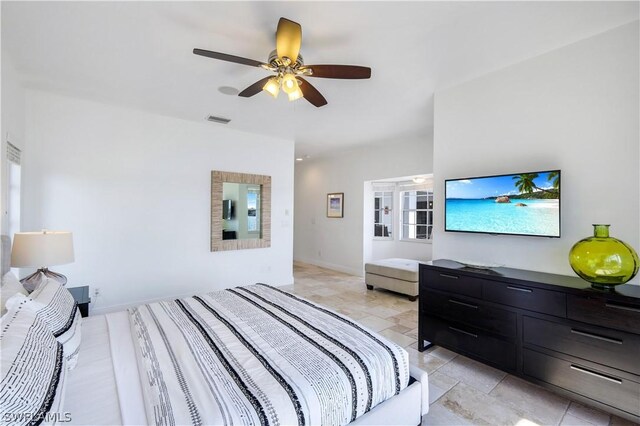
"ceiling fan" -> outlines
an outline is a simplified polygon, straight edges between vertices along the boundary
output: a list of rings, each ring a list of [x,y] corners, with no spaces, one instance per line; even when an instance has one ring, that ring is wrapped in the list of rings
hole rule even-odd
[[[285,18],[280,18],[276,34],[276,49],[270,53],[267,63],[232,55],[195,48],[192,53],[215,59],[251,66],[260,67],[276,74],[264,78],[251,85],[237,95],[243,97],[251,97],[264,90],[276,98],[281,88],[287,94],[290,102],[302,97],[318,108],[328,103],[321,93],[303,77],[311,77],[342,79],[368,79],[371,75],[371,69],[367,67],[350,65],[305,65],[300,50],[302,35],[301,25]]]

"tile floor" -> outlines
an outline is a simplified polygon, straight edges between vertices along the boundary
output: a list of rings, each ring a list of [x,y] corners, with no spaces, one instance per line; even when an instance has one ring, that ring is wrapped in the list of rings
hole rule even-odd
[[[572,401],[515,377],[442,348],[436,347],[421,353],[417,350],[417,326],[418,304],[402,296],[382,290],[367,291],[362,278],[302,263],[294,263],[295,283],[283,289],[332,308],[346,315],[404,347],[409,352],[410,362],[429,372],[430,411],[423,419],[423,424],[436,425],[510,425],[527,426],[536,424],[543,425],[633,425],[628,421]]]

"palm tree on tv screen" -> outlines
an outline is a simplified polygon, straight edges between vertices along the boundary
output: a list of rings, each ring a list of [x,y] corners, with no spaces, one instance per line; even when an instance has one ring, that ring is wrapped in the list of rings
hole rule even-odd
[[[516,188],[522,193],[533,193],[534,189],[538,189],[533,180],[540,176],[536,173],[529,173],[525,174],[521,174],[513,177],[513,179],[517,179],[515,183]]]
[[[554,172],[549,172],[548,179],[548,181],[552,182],[553,188],[556,190],[560,189],[559,188],[559,183],[560,175],[559,171],[552,171]]]
[[[549,172],[547,180],[551,182],[553,187],[553,190],[546,189],[538,187],[533,180],[539,177],[539,173],[529,173],[513,176],[513,179],[517,181],[514,184],[518,190],[522,193],[532,193],[536,190],[549,194],[557,195],[559,187],[559,171]]]

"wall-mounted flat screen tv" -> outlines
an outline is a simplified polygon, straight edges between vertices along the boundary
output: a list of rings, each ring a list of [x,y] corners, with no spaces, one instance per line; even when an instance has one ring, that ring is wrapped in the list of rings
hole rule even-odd
[[[445,181],[445,231],[551,237],[560,237],[560,170],[552,170],[470,178],[450,179]]]
[[[223,200],[223,217],[221,217],[225,220],[232,220],[233,218],[233,204],[232,200]]]

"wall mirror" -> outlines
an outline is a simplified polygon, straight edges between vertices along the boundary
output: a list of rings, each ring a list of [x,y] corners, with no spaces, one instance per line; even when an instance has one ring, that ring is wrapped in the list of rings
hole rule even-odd
[[[271,176],[219,171],[212,171],[211,198],[211,251],[222,251],[270,247],[270,221]]]

